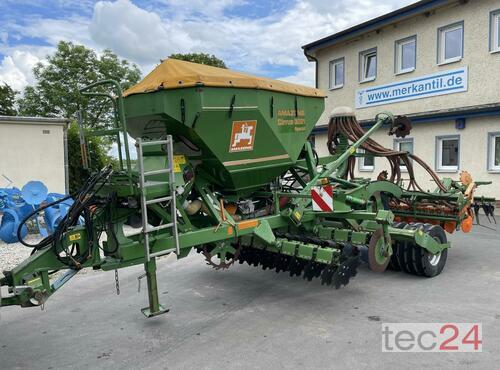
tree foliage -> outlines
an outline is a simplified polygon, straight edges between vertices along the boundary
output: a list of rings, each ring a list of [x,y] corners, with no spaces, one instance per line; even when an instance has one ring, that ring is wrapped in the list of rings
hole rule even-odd
[[[90,173],[98,171],[104,167],[110,160],[107,155],[107,150],[108,146],[100,137],[92,137],[91,139],[87,139],[87,145],[90,169],[88,171],[82,167],[82,161],[78,127],[76,123],[72,123],[69,127],[67,133],[68,158],[69,174],[69,183],[70,193],[73,194],[80,188],[88,177]]]
[[[170,58],[197,63],[221,68],[227,68],[227,67],[223,60],[220,59],[213,55],[202,53],[193,53],[183,54],[177,53],[179,54],[172,54],[168,57]]]
[[[18,92],[12,89],[8,84],[4,83],[3,85],[0,85],[0,115],[13,116],[17,114],[15,106],[16,94],[17,96]]]
[[[29,86],[25,89],[23,97],[18,100],[20,114],[31,116],[76,118],[76,113],[80,108],[84,111],[86,119],[86,127],[93,129],[109,128],[114,123],[112,105],[111,101],[106,98],[89,98],[80,94],[78,90],[87,85],[105,79],[113,79],[118,81],[124,89],[136,84],[140,78],[140,72],[137,66],[119,58],[108,49],[98,55],[91,49],[68,42],[61,41],[58,45],[56,51],[48,57],[46,62],[39,63],[34,67],[33,71],[36,82],[34,86]],[[73,192],[80,188],[89,175],[88,171],[82,168],[78,126],[74,123],[68,128],[68,156],[70,191]],[[96,171],[114,160],[106,155],[111,145],[109,138],[87,137],[87,143],[91,165],[91,171]],[[100,92],[112,92],[108,87],[93,90]]]
[[[83,108],[86,113],[86,123],[88,127],[97,128],[111,127],[113,116],[109,99],[103,98],[95,98],[89,99],[78,92],[80,88],[100,80],[111,79],[119,81],[123,90],[137,83],[140,78],[140,72],[137,66],[119,58],[109,50],[105,50],[98,56],[94,50],[68,42],[60,41],[54,54],[48,56],[47,61],[38,63],[33,69],[36,85],[25,88],[24,95],[19,101],[19,110],[22,115],[50,117],[59,117],[74,118],[78,109]],[[100,87],[100,92],[111,91]]]

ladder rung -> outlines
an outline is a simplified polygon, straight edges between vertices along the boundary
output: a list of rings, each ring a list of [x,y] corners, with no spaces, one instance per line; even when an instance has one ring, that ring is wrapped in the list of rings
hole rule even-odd
[[[146,233],[148,233],[161,230],[164,229],[169,228],[173,226],[173,223],[166,223],[168,224],[158,225],[160,226],[147,227],[146,229]]]
[[[149,181],[144,184],[144,187],[150,187],[160,185],[168,185],[169,183],[170,182],[153,181]]]
[[[159,203],[167,201],[172,200],[172,196],[167,196],[165,197],[159,198],[146,201],[146,205]]]
[[[155,170],[144,172],[144,176],[148,176],[155,175],[159,174],[168,173],[170,172],[170,168],[164,168],[166,169]]]
[[[168,138],[167,140],[148,141],[142,141],[140,145],[143,147],[156,145],[160,145],[169,143],[169,142]]]
[[[173,248],[171,249],[170,249],[149,254],[150,258],[153,257],[158,257],[167,254],[169,254],[176,251],[176,250],[177,249]]]

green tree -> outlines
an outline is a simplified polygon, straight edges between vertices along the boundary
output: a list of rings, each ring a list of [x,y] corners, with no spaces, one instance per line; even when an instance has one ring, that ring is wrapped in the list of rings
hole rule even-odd
[[[67,133],[68,156],[69,176],[69,183],[70,193],[73,194],[80,188],[88,177],[90,172],[95,172],[101,169],[111,160],[107,155],[107,151],[108,145],[99,137],[92,137],[91,139],[87,139],[87,145],[90,169],[88,171],[82,167],[82,161],[78,127],[76,123],[72,123],[69,127]]]
[[[13,116],[17,114],[15,106],[15,99],[18,92],[12,89],[8,84],[4,83],[3,85],[0,85],[0,115]]]
[[[137,66],[119,58],[109,50],[105,50],[98,56],[94,50],[68,42],[60,41],[54,54],[48,56],[46,63],[38,63],[33,69],[36,85],[25,88],[24,95],[19,101],[19,110],[22,115],[50,117],[61,117],[74,118],[77,111],[81,108],[85,109],[87,126],[93,128],[103,128],[111,126],[113,121],[113,116],[109,99],[103,98],[95,98],[89,99],[79,93],[79,89],[94,82],[105,79],[113,79],[119,81],[123,90],[137,83],[140,78],[140,72]],[[99,90],[104,93],[105,88]]]
[[[48,57],[46,63],[39,63],[34,67],[33,71],[36,82],[34,86],[28,86],[25,90],[22,98],[18,100],[20,114],[32,116],[51,117],[63,117],[75,119],[77,110],[83,109],[86,117],[86,127],[94,129],[108,128],[114,124],[111,102],[105,98],[95,98],[89,99],[79,93],[79,89],[94,82],[105,79],[113,79],[119,81],[123,90],[137,83],[140,78],[140,72],[137,66],[119,58],[109,50],[105,50],[99,55],[91,49],[68,42],[61,41],[58,45],[56,51]],[[82,168],[78,129],[76,124],[72,124],[68,130],[68,146],[70,191],[73,192],[80,188],[88,176],[88,172]],[[91,164],[91,171],[95,171],[101,168],[107,163],[112,163],[116,161],[107,155],[111,143],[109,138],[91,138],[87,137],[87,143]],[[105,88],[101,88],[94,91],[107,92]]]
[[[179,54],[172,54],[168,57],[170,58],[197,63],[221,68],[227,68],[223,60],[220,59],[213,55],[202,53],[193,53],[183,54],[177,53]]]

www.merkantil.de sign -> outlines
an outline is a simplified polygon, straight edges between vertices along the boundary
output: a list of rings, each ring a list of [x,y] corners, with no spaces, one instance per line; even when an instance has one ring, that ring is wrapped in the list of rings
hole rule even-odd
[[[356,90],[355,103],[356,108],[363,108],[380,105],[389,104],[440,95],[450,94],[467,91],[468,85],[468,69],[465,67],[458,69],[445,71],[408,80],[400,81],[394,83],[371,87],[364,89]]]

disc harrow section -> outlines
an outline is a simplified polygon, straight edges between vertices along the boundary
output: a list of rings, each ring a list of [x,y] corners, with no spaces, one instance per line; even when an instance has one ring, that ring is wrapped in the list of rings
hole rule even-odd
[[[292,277],[298,277],[302,276],[304,280],[311,281],[316,278],[320,279],[322,285],[332,285],[337,289],[348,284],[351,278],[356,276],[360,260],[358,251],[354,248],[350,249],[349,254],[343,252],[336,243],[311,236],[295,235],[288,233],[277,233],[277,247],[271,246],[262,246],[252,241],[247,245],[241,245],[237,242],[239,253],[235,256],[239,263],[255,267],[260,266],[264,270],[273,270],[277,273],[286,272]],[[206,248],[201,247],[196,250],[202,253]],[[226,259],[235,257],[227,256]]]

